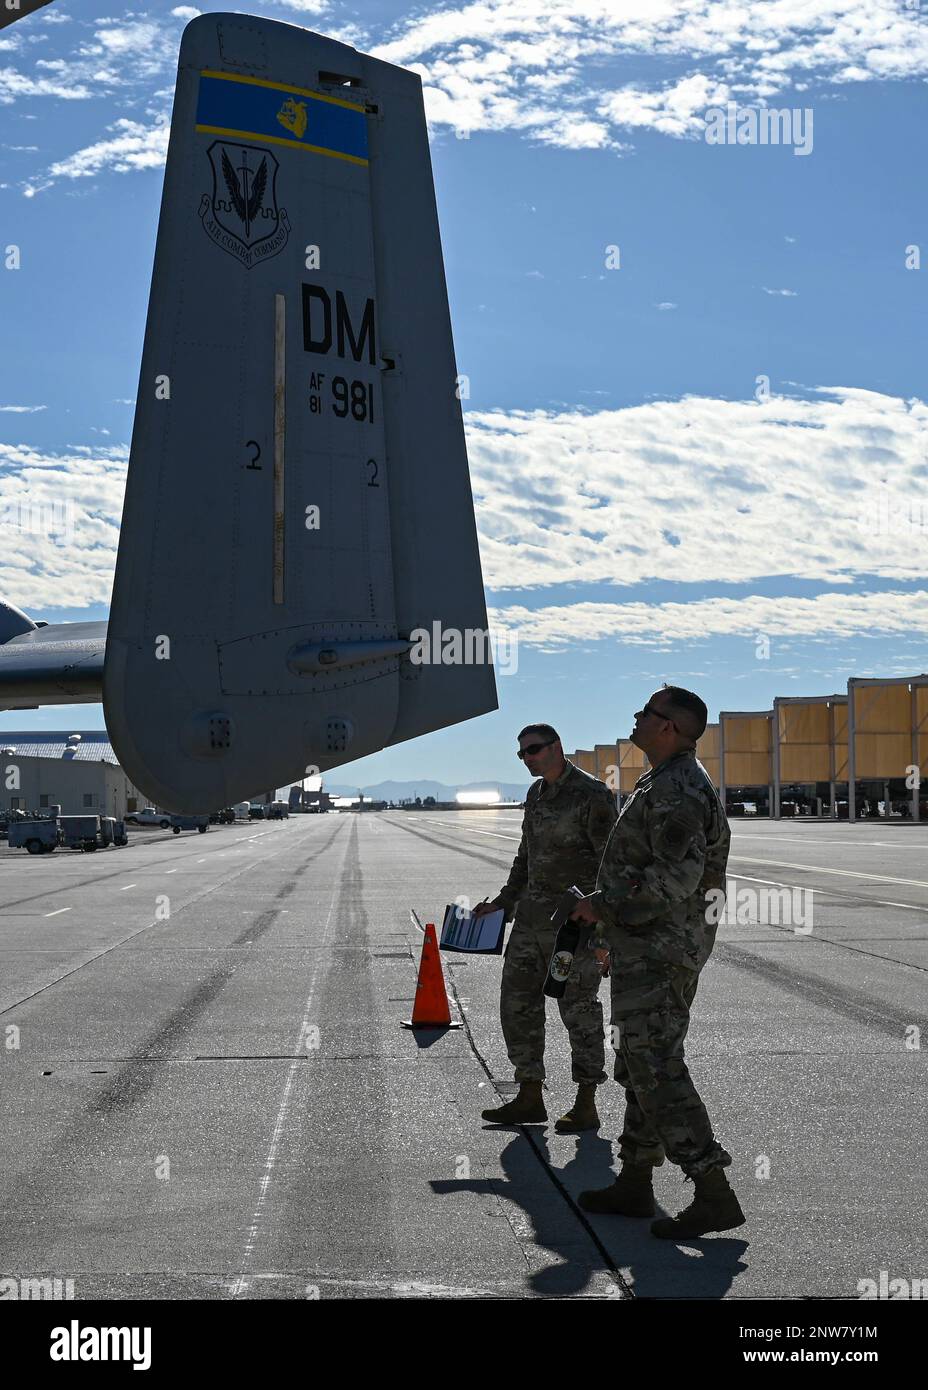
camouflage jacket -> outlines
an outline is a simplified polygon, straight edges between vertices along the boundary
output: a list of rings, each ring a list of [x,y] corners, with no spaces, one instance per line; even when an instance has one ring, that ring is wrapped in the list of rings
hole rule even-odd
[[[574,883],[586,891],[592,890],[602,854],[617,817],[614,795],[604,783],[577,767],[568,760],[565,772],[551,785],[540,779],[533,783],[526,796],[521,842],[507,882],[497,895],[509,917],[518,899],[528,899],[536,910],[531,914],[540,924],[550,916],[563,893]]]
[[[701,970],[713,947],[719,915],[715,897],[707,914],[706,892],[725,888],[730,832],[724,809],[707,773],[691,751],[681,751],[643,774],[623,807],[604,852],[597,879],[603,926],[617,967],[623,958],[648,957]]]

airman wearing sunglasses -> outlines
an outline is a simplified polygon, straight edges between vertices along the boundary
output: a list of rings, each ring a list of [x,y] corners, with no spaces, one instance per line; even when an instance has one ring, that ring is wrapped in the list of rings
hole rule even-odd
[[[723,807],[709,777],[695,755],[695,746],[706,725],[707,707],[697,695],[680,687],[664,686],[636,715],[631,740],[645,752],[651,765],[626,802],[605,849],[596,884],[599,894],[581,903],[573,917],[603,927],[610,949],[612,988],[612,1040],[616,1053],[614,1077],[626,1090],[625,1122],[620,1142],[621,1174],[609,1188],[580,1193],[579,1203],[588,1210],[634,1216],[654,1215],[652,1172],[668,1158],[695,1184],[693,1203],[676,1217],[653,1221],[651,1231],[661,1238],[682,1239],[741,1226],[745,1218],[724,1170],[733,1160],[717,1139],[684,1060],[684,1043],[700,972],[713,948],[718,920],[717,896],[707,911],[707,892],[725,888],[730,832]]]
[[[506,883],[494,900],[477,904],[476,915],[503,907],[508,918],[516,908],[502,973],[500,1013],[508,1053],[519,1087],[518,1095],[505,1105],[483,1111],[483,1118],[495,1123],[532,1123],[548,1119],[543,1097],[546,998],[543,988],[556,935],[550,919],[560,897],[573,884],[592,891],[602,852],[616,819],[615,797],[606,785],[566,760],[556,731],[547,724],[529,725],[520,732],[518,754],[535,780],[526,796],[521,842]],[[570,1133],[599,1128],[595,1100],[596,1086],[606,1079],[602,1005],[598,997],[604,967],[582,936],[565,991],[558,1003],[562,1020],[568,1030],[572,1061],[572,1077],[578,1088],[575,1103],[555,1124],[557,1132]],[[591,935],[600,946],[606,943],[597,929]]]

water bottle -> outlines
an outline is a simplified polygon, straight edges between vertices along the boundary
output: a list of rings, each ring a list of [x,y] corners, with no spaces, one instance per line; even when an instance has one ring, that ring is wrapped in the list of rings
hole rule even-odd
[[[551,919],[559,925],[543,991],[548,997],[558,998],[563,996],[581,934],[585,929],[586,923],[571,921],[569,914],[575,909],[577,901],[586,896],[581,889],[573,885],[562,897]]]

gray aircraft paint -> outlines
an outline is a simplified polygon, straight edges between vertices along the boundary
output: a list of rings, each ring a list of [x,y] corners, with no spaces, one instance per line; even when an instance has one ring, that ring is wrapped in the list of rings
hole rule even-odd
[[[0,709],[25,708],[99,700],[101,696],[107,623],[101,621],[55,624],[34,621],[14,604],[0,598]]]
[[[493,665],[413,664],[403,655],[415,628],[485,629],[487,624],[420,78],[306,29],[240,15],[206,14],[187,25],[182,44],[106,651],[103,693],[108,734],[126,774],[155,804],[179,813],[232,804],[269,785],[284,785],[313,765],[324,771],[384,747],[497,708]],[[306,247],[319,246],[321,268],[306,268]],[[319,530],[304,524],[311,506],[319,506]],[[169,379],[170,399],[157,399],[157,379]]]

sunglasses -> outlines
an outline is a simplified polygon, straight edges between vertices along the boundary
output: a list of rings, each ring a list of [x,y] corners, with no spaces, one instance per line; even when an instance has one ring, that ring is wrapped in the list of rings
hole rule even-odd
[[[523,749],[517,750],[517,755],[519,759],[524,761],[526,756],[535,756],[544,748],[552,744],[557,740],[550,740],[529,745]]]
[[[646,704],[636,717],[641,717],[650,714],[660,719],[671,723],[672,727],[679,733],[680,731],[675,722],[666,715],[649,704]]]

